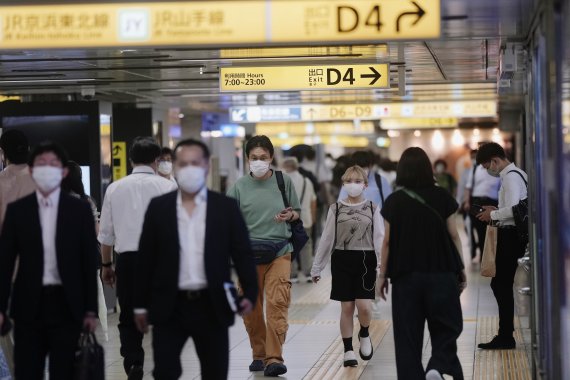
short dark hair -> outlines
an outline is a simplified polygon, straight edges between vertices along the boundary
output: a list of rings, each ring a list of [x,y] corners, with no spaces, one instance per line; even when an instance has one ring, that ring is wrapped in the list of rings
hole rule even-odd
[[[0,140],[0,146],[3,151],[5,156],[11,163],[16,164],[23,164],[27,162],[29,153],[29,145],[28,140],[25,134],[18,130],[8,130],[1,135]]]
[[[58,144],[54,142],[50,141],[44,141],[39,144],[33,148],[29,156],[28,165],[33,168],[34,162],[36,157],[45,153],[50,152],[55,154],[61,162],[63,167],[66,167],[68,163],[68,157],[66,151]]]
[[[477,164],[483,164],[489,162],[493,158],[506,159],[506,155],[504,149],[498,144],[494,142],[490,142],[483,144],[478,148],[477,153],[476,160]]]
[[[373,157],[370,151],[357,151],[353,153],[351,157],[352,163],[354,165],[360,166],[360,167],[365,169],[370,167],[373,163]]]
[[[432,166],[428,156],[424,150],[418,147],[411,147],[404,151],[398,163],[397,170],[396,185],[399,186],[411,188],[426,188],[434,185],[435,183]]]
[[[130,157],[131,161],[135,164],[152,164],[160,155],[161,149],[157,142],[151,137],[136,137],[133,141],[132,145],[129,152]]]
[[[187,147],[196,146],[202,149],[203,155],[203,157],[208,161],[210,157],[210,153],[209,149],[205,143],[201,141],[194,139],[187,139],[180,141],[176,146],[173,153],[173,159],[175,162],[176,158],[176,153],[180,147]]]
[[[268,151],[271,157],[275,156],[274,155],[274,149],[273,145],[271,141],[267,136],[263,135],[258,135],[250,138],[247,142],[245,148],[245,152],[247,157],[249,157],[249,153],[254,149],[259,147]]]
[[[161,148],[160,156],[169,155],[172,157],[174,157],[173,150],[168,147],[165,147]]]
[[[87,198],[82,180],[82,171],[80,165],[73,161],[68,161],[67,165],[68,173],[66,177],[62,179],[61,186],[62,190],[67,193],[71,193],[72,192],[78,195],[83,199]]]

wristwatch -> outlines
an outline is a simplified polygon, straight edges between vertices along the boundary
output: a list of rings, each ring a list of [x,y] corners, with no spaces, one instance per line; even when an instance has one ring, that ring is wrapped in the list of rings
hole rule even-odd
[[[113,263],[111,262],[107,262],[109,263],[102,263],[101,266],[104,267],[111,267]]]

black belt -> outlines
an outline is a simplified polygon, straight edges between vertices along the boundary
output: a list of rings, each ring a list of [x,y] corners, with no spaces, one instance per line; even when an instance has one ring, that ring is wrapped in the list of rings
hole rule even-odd
[[[178,291],[178,295],[179,297],[189,301],[196,300],[203,298],[208,295],[208,290],[206,289],[201,289],[199,290],[180,290]]]
[[[516,226],[512,225],[508,225],[504,226],[498,226],[499,229],[506,230],[512,230],[516,229]]]
[[[42,290],[44,294],[50,294],[59,292],[63,291],[63,286],[58,284],[55,284],[51,285],[44,285],[42,288]]]

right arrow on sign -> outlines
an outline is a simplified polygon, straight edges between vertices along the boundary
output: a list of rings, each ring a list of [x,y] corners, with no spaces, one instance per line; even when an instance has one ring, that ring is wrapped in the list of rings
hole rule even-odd
[[[400,33],[400,23],[401,19],[405,16],[413,15],[417,15],[417,16],[416,20],[412,23],[412,26],[417,24],[420,20],[426,13],[416,2],[412,1],[412,4],[416,6],[417,10],[414,12],[405,12],[399,15],[396,22],[396,31]]]
[[[361,74],[360,77],[363,78],[374,78],[370,84],[368,85],[373,85],[381,78],[381,74],[373,67],[370,66],[369,69],[374,73],[370,74]]]

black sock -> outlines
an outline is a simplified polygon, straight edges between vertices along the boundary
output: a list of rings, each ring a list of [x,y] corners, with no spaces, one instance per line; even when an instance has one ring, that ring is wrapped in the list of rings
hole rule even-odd
[[[369,326],[367,327],[365,327],[361,325],[361,328],[359,334],[360,337],[368,337],[369,335]]]
[[[352,337],[348,338],[342,338],[344,346],[344,352],[353,351],[352,338]]]

